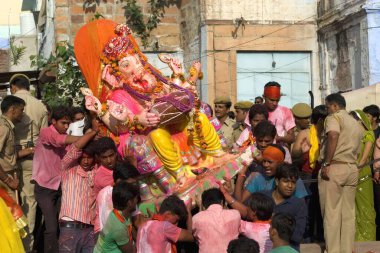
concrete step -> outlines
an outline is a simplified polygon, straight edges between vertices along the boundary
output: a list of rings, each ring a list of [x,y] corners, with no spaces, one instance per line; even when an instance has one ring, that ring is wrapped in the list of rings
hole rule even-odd
[[[374,253],[380,253],[380,241],[372,241],[370,242],[357,242],[356,241],[354,251],[355,249],[355,253],[366,253],[370,251]],[[325,248],[324,244],[320,244],[312,243],[310,244],[301,244],[301,253],[323,253]]]

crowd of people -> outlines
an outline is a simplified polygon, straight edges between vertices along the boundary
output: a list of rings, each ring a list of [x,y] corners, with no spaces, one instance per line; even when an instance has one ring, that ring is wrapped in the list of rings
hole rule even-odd
[[[265,84],[263,97],[254,98],[254,102],[240,101],[234,104],[235,114],[231,110],[232,104],[229,97],[217,97],[214,102],[214,110],[206,105],[203,110],[212,122],[217,122],[221,141],[226,152],[241,153],[243,167],[234,178],[224,178],[219,187],[206,190],[199,198],[185,202],[175,195],[168,195],[156,210],[149,210],[147,215],[139,211],[140,196],[138,184],[139,176],[133,162],[120,159],[115,141],[101,131],[103,126],[96,114],[88,112],[84,108],[59,106],[51,110],[29,93],[29,78],[19,74],[10,79],[11,94],[1,101],[0,132],[0,223],[1,232],[0,244],[4,252],[34,252],[39,241],[43,241],[43,252],[134,252],[145,253],[194,252],[263,253],[300,252],[300,243],[325,242],[328,253],[354,252],[354,241],[375,241],[380,234],[376,225],[376,216],[380,218],[380,163],[375,159],[380,157],[380,108],[374,104],[348,113],[344,97],[337,93],[327,95],[325,104],[311,108],[308,104],[299,103],[290,108],[280,106],[281,86],[276,81]],[[41,210],[44,226],[42,240],[39,232],[41,228],[36,219],[37,207]],[[81,135],[74,134],[73,124],[80,127]]]

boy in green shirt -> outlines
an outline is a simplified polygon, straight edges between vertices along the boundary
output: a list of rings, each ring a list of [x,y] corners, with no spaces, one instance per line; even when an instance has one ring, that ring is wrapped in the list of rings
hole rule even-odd
[[[296,225],[295,220],[291,215],[286,214],[282,213],[278,213],[273,216],[270,229],[269,231],[270,237],[273,243],[273,249],[268,253],[298,253],[296,250],[289,246],[289,241],[293,234]]]
[[[97,243],[94,250],[94,253],[130,253],[135,252],[135,245],[132,238],[132,231],[131,214],[135,211],[139,198],[139,188],[124,181],[119,181],[114,186],[112,192],[112,200],[114,208],[112,212],[111,212],[103,229],[100,233]]]

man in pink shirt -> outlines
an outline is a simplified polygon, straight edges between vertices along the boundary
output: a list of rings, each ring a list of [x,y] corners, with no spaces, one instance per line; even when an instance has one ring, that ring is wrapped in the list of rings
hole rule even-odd
[[[60,188],[61,180],[61,160],[65,154],[66,145],[73,143],[80,138],[78,137],[67,135],[66,132],[71,122],[71,114],[69,108],[65,107],[57,107],[52,114],[52,126],[41,129],[39,137],[36,144],[33,162],[32,180],[35,184],[35,197],[37,202],[40,207],[45,220],[44,245],[44,252],[58,252],[58,239],[57,235],[58,227],[58,222],[57,218],[60,208],[60,198],[61,192]]]
[[[219,189],[214,188],[205,191],[202,195],[202,205],[206,210],[197,213],[193,218],[193,234],[199,246],[199,253],[213,253],[226,252],[230,241],[238,238],[241,218],[239,211],[231,209],[231,210],[223,208],[225,200],[223,194]]]
[[[269,119],[276,127],[277,132],[276,143],[283,143],[290,144],[294,142],[295,138],[293,129],[296,125],[295,126],[295,121],[292,113],[289,108],[278,105],[281,97],[281,85],[278,83],[273,81],[267,83],[264,87],[264,94],[263,96],[265,99],[264,105],[266,106],[269,112]]]
[[[114,182],[113,177],[113,170],[115,169],[117,160],[117,150],[116,146],[114,142],[111,138],[107,137],[102,137],[95,142],[94,145],[96,149],[96,156],[99,162],[100,162],[100,166],[95,176],[94,183],[94,188],[95,196],[99,195],[98,194],[104,187],[113,185]]]
[[[137,253],[176,253],[176,241],[194,241],[191,228],[192,226],[192,217],[190,208],[186,208],[184,202],[175,195],[171,195],[165,199],[162,203],[158,214],[153,215],[152,220],[148,221],[139,227],[136,243]],[[187,220],[187,230],[177,227],[177,225],[180,220]]]

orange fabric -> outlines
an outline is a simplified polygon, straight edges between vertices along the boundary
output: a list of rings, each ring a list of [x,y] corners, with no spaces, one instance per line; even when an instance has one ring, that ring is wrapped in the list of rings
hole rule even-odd
[[[22,217],[23,215],[22,209],[21,208],[16,202],[7,192],[3,187],[0,187],[0,198],[2,198],[7,206],[8,206],[10,210],[15,221]]]
[[[283,162],[285,158],[285,157],[282,151],[276,147],[272,146],[268,146],[263,152],[262,157],[265,159],[269,159],[278,162]]]
[[[280,99],[281,95],[280,88],[275,86],[271,86],[264,88],[264,97],[271,99]]]
[[[160,214],[155,214],[152,216],[152,220],[163,221],[165,221],[164,216]],[[171,243],[171,252],[173,253],[177,253],[176,243],[175,245],[175,243]]]
[[[107,42],[115,36],[114,30],[117,24],[110,20],[100,19],[88,23],[81,28],[78,32],[75,39],[74,46],[75,55],[78,63],[83,74],[89,87],[92,91],[95,97],[99,97],[100,93],[103,88],[101,85],[101,61],[100,57],[103,49]]]
[[[118,210],[114,209],[113,208],[113,212],[118,220],[122,223],[124,224],[126,221],[126,219],[120,214]],[[129,242],[132,242],[133,241],[132,230],[132,225],[128,225],[128,232],[129,238]]]

